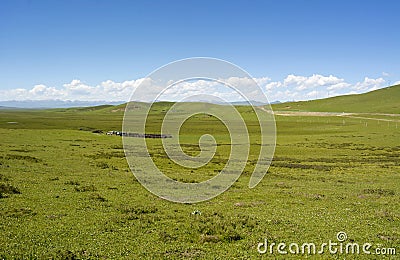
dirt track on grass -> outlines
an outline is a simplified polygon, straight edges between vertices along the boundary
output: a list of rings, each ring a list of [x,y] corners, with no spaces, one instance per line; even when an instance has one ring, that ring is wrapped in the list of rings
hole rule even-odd
[[[375,113],[349,113],[327,112],[319,112],[297,111],[273,111],[274,115],[283,116],[307,116],[328,117],[337,116],[344,117],[362,119],[374,120],[379,121],[396,122],[400,122],[400,114]],[[396,119],[379,118],[370,117],[368,117],[371,116],[381,116],[392,117]],[[269,113],[271,113],[271,111],[266,109],[263,107],[259,107],[260,109]]]

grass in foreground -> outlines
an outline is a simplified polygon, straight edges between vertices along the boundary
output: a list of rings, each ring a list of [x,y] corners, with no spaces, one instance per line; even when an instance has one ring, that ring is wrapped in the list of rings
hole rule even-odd
[[[0,258],[53,258],[57,259],[90,258],[254,258],[260,256],[256,246],[266,238],[271,242],[321,243],[336,239],[337,232],[346,231],[349,240],[361,243],[369,242],[380,247],[398,247],[400,240],[400,176],[400,131],[393,123],[383,124],[371,120],[367,125],[359,119],[332,117],[277,117],[278,140],[274,161],[263,181],[254,189],[247,189],[252,161],[245,172],[229,190],[213,200],[196,204],[177,204],[162,200],[148,192],[135,180],[125,160],[120,137],[92,133],[93,130],[120,130],[122,111],[105,111],[4,111],[0,112],[0,228]],[[199,180],[212,175],[219,167],[204,168],[194,172],[182,172],[165,158],[161,157],[157,141],[149,141],[150,151],[157,159],[160,166],[170,169],[171,177],[188,181]],[[193,127],[199,131],[187,136],[188,152],[196,153],[197,137],[204,129]],[[263,255],[281,258],[296,257],[292,255],[277,255]],[[227,160],[222,156],[218,164]],[[194,120],[188,124],[199,125]],[[202,214],[191,214],[197,210]],[[325,253],[326,258],[333,256]]]

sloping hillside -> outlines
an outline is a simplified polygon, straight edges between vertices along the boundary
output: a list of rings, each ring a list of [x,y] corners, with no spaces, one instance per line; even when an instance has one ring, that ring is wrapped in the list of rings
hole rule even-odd
[[[341,112],[364,113],[385,113],[400,114],[400,85],[396,85],[362,94],[340,96],[329,98],[309,101],[291,102],[272,105],[273,110],[280,111],[284,110],[289,111],[303,111],[326,112]]]

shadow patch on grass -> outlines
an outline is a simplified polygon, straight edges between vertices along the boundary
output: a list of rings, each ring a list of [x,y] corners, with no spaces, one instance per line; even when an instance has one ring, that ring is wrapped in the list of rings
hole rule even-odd
[[[199,234],[199,241],[204,243],[207,242],[220,242],[218,241],[232,242],[241,240],[252,230],[256,227],[258,223],[257,220],[249,216],[239,216],[225,216],[218,213],[214,213],[213,215],[206,215],[196,216],[196,218],[192,225]]]
[[[283,182],[278,182],[280,183],[276,183],[275,186],[275,187],[283,189],[290,189],[293,187]]]
[[[33,216],[37,214],[37,213],[32,210],[33,209],[27,208],[14,208],[14,209],[7,211],[1,214],[5,215],[4,216],[17,218],[22,217],[29,216]]]
[[[107,202],[108,200],[104,197],[98,193],[93,193],[95,194],[92,194],[88,197],[92,200],[98,201],[101,202]]]
[[[72,260],[85,259],[96,259],[103,258],[97,254],[93,254],[86,250],[82,250],[75,252],[76,251],[66,250],[58,250],[50,256],[47,258],[50,259]]]
[[[7,194],[21,194],[21,192],[18,188],[11,185],[12,184],[4,183],[0,183],[0,198],[6,198],[7,196]]]
[[[9,181],[9,179],[4,175],[0,173],[0,181]]]
[[[9,160],[23,160],[25,161],[37,163],[42,161],[42,160],[32,156],[26,155],[10,154],[8,154],[3,157],[3,158]]]
[[[73,185],[77,186],[81,184],[77,181],[70,180],[65,182],[64,183],[64,184],[69,185]]]
[[[9,151],[21,152],[25,153],[30,152],[34,152],[35,150],[20,149],[12,149]]]
[[[122,207],[120,210],[122,213],[127,214],[131,213],[139,215],[142,214],[147,214],[154,213],[158,212],[158,209],[156,207],[146,206],[139,206],[135,207]]]
[[[125,156],[125,155],[124,151],[111,151],[111,152],[104,153],[106,152],[102,152],[95,154],[91,154],[83,155],[86,157],[93,159],[103,159],[120,158],[124,158]]]
[[[82,186],[77,186],[75,187],[75,191],[80,192],[90,192],[97,191],[96,187],[92,184],[88,185]]]
[[[375,188],[377,189],[365,189],[363,190],[363,194],[371,194],[383,196],[394,196],[396,191],[389,189]]]
[[[107,169],[111,167],[106,163],[104,162],[99,162],[95,164],[97,165],[96,166],[100,168],[101,169]]]
[[[296,169],[309,169],[318,170],[329,171],[333,169],[334,167],[335,166],[326,165],[322,165],[304,164],[295,163],[281,162],[272,162],[271,166],[278,167]]]
[[[377,212],[376,211],[376,215],[380,218],[386,219],[388,221],[399,221],[400,219],[400,215],[396,214],[392,212],[390,212],[386,210],[382,210]]]

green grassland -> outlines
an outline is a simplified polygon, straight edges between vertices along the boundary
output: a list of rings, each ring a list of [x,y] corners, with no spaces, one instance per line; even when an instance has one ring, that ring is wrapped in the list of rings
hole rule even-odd
[[[376,247],[397,248],[400,242],[400,129],[394,121],[382,122],[375,120],[334,116],[276,116],[277,132],[277,144],[274,159],[268,173],[257,187],[249,189],[248,184],[259,147],[258,132],[250,107],[238,107],[250,128],[252,149],[245,172],[229,190],[212,200],[195,204],[180,204],[163,200],[150,193],[135,179],[126,162],[121,136],[106,136],[98,131],[121,130],[124,105],[74,109],[30,110],[0,110],[0,258],[67,259],[123,258],[127,259],[200,258],[218,259],[241,258],[260,258],[256,246],[266,238],[271,242],[321,243],[336,240],[336,234],[340,231],[346,232],[350,241],[361,243],[370,242]],[[193,170],[184,169],[170,162],[162,150],[160,140],[146,140],[151,154],[158,166],[172,178],[187,182],[197,182],[213,177],[226,163],[230,144],[225,135],[226,129],[212,117],[198,116],[187,121],[181,130],[184,140],[183,150],[192,156],[199,152],[198,137],[205,133],[217,133],[217,156],[206,166]],[[347,107],[340,105],[340,110],[334,110],[335,106],[313,101],[292,109],[316,111],[347,111]],[[153,110],[148,128],[154,131],[171,103],[158,103]],[[386,111],[382,106],[373,111],[365,104],[353,104],[378,113],[398,113],[398,103],[391,103]],[[327,253],[317,258],[359,258],[357,255],[332,255]],[[278,258],[303,257],[308,255],[280,255],[275,252],[262,257]],[[279,104],[275,109],[283,109],[286,104]],[[138,103],[138,111],[147,105]],[[202,214],[191,214],[198,209]],[[399,96],[398,86],[393,88]]]

